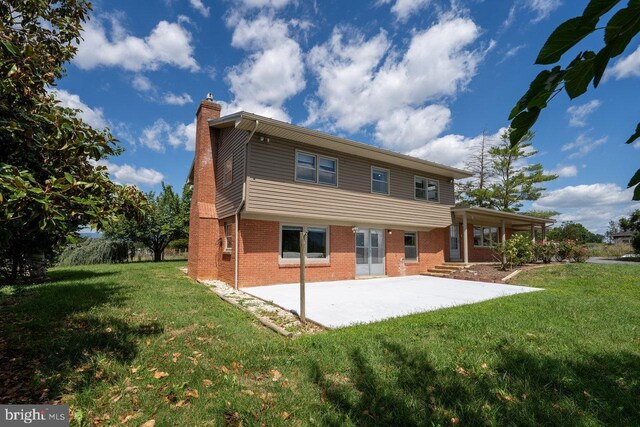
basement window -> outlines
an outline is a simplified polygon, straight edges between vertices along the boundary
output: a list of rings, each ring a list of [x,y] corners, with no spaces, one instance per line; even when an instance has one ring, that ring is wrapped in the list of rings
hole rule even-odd
[[[417,238],[417,232],[404,232],[404,245],[405,261],[418,261]]]
[[[280,260],[294,262],[300,259],[300,232],[307,231],[307,245],[306,250],[307,254],[306,259],[310,261],[328,260],[328,231],[327,227],[315,226],[304,226],[282,225],[281,229]]]

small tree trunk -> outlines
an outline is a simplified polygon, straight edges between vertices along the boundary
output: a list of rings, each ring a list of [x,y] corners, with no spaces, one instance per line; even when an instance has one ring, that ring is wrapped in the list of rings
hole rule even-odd
[[[158,248],[155,248],[154,251],[154,262],[158,262],[162,261],[162,250]]]

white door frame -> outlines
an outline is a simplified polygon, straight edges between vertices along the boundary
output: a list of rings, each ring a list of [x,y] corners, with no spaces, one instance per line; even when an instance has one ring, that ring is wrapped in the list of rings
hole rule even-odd
[[[355,276],[360,277],[385,275],[385,235],[384,230],[374,229],[360,229],[355,232],[355,248],[356,252],[355,267]],[[374,252],[378,253],[378,259],[382,262],[374,263]],[[358,255],[359,251],[361,255],[360,259],[365,262],[358,263]],[[377,246],[371,245],[377,238]],[[359,235],[362,237],[358,240]]]
[[[450,250],[450,260],[460,260],[460,243],[459,230],[459,226],[457,223],[451,225],[450,228],[449,244]]]

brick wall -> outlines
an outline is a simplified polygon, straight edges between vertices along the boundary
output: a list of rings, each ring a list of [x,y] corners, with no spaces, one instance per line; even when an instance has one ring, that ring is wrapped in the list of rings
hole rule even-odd
[[[428,268],[442,264],[445,260],[445,233],[449,230],[440,228],[428,232],[418,231],[418,262],[404,261],[404,230],[391,230],[391,235],[387,229],[385,236],[386,252],[386,274],[389,276],[399,276],[420,274],[427,271]]]
[[[221,105],[207,101],[202,101],[196,115],[196,140],[193,181],[194,187],[191,205],[190,217],[188,275],[194,278],[216,278],[218,274],[218,243],[220,236],[219,222],[215,210],[215,196],[216,192],[214,167],[215,161],[214,156],[217,133],[209,128],[208,120],[220,117]]]
[[[239,281],[241,286],[252,286],[279,283],[295,283],[299,282],[300,269],[298,264],[279,264],[280,224],[272,221],[250,220],[243,219],[240,223],[240,262]],[[355,240],[351,228],[342,226],[329,226],[330,261],[315,263],[307,262],[306,278],[309,282],[353,279],[355,272]]]
[[[468,248],[469,262],[497,262],[494,256],[494,252],[488,247],[475,247],[473,239],[473,230],[474,224],[468,223]],[[506,236],[508,240],[512,234],[512,230],[510,227],[506,227]],[[461,223],[459,227],[460,233],[460,242],[463,242],[462,230],[464,230]],[[464,248],[462,245],[460,249],[461,258],[464,258]],[[501,239],[501,228],[498,226],[498,231]],[[478,224],[480,227],[482,224]]]

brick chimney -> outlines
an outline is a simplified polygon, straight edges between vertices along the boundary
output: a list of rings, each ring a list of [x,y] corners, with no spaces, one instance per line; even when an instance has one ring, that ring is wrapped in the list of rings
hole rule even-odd
[[[209,127],[208,120],[220,117],[221,105],[212,101],[213,96],[209,94],[206,99],[201,102],[196,114],[196,130],[195,155],[193,173],[193,191],[190,214],[188,269],[188,275],[193,278],[204,279],[218,278],[217,264],[218,244],[221,234],[215,206],[216,183],[215,176],[217,132]]]

